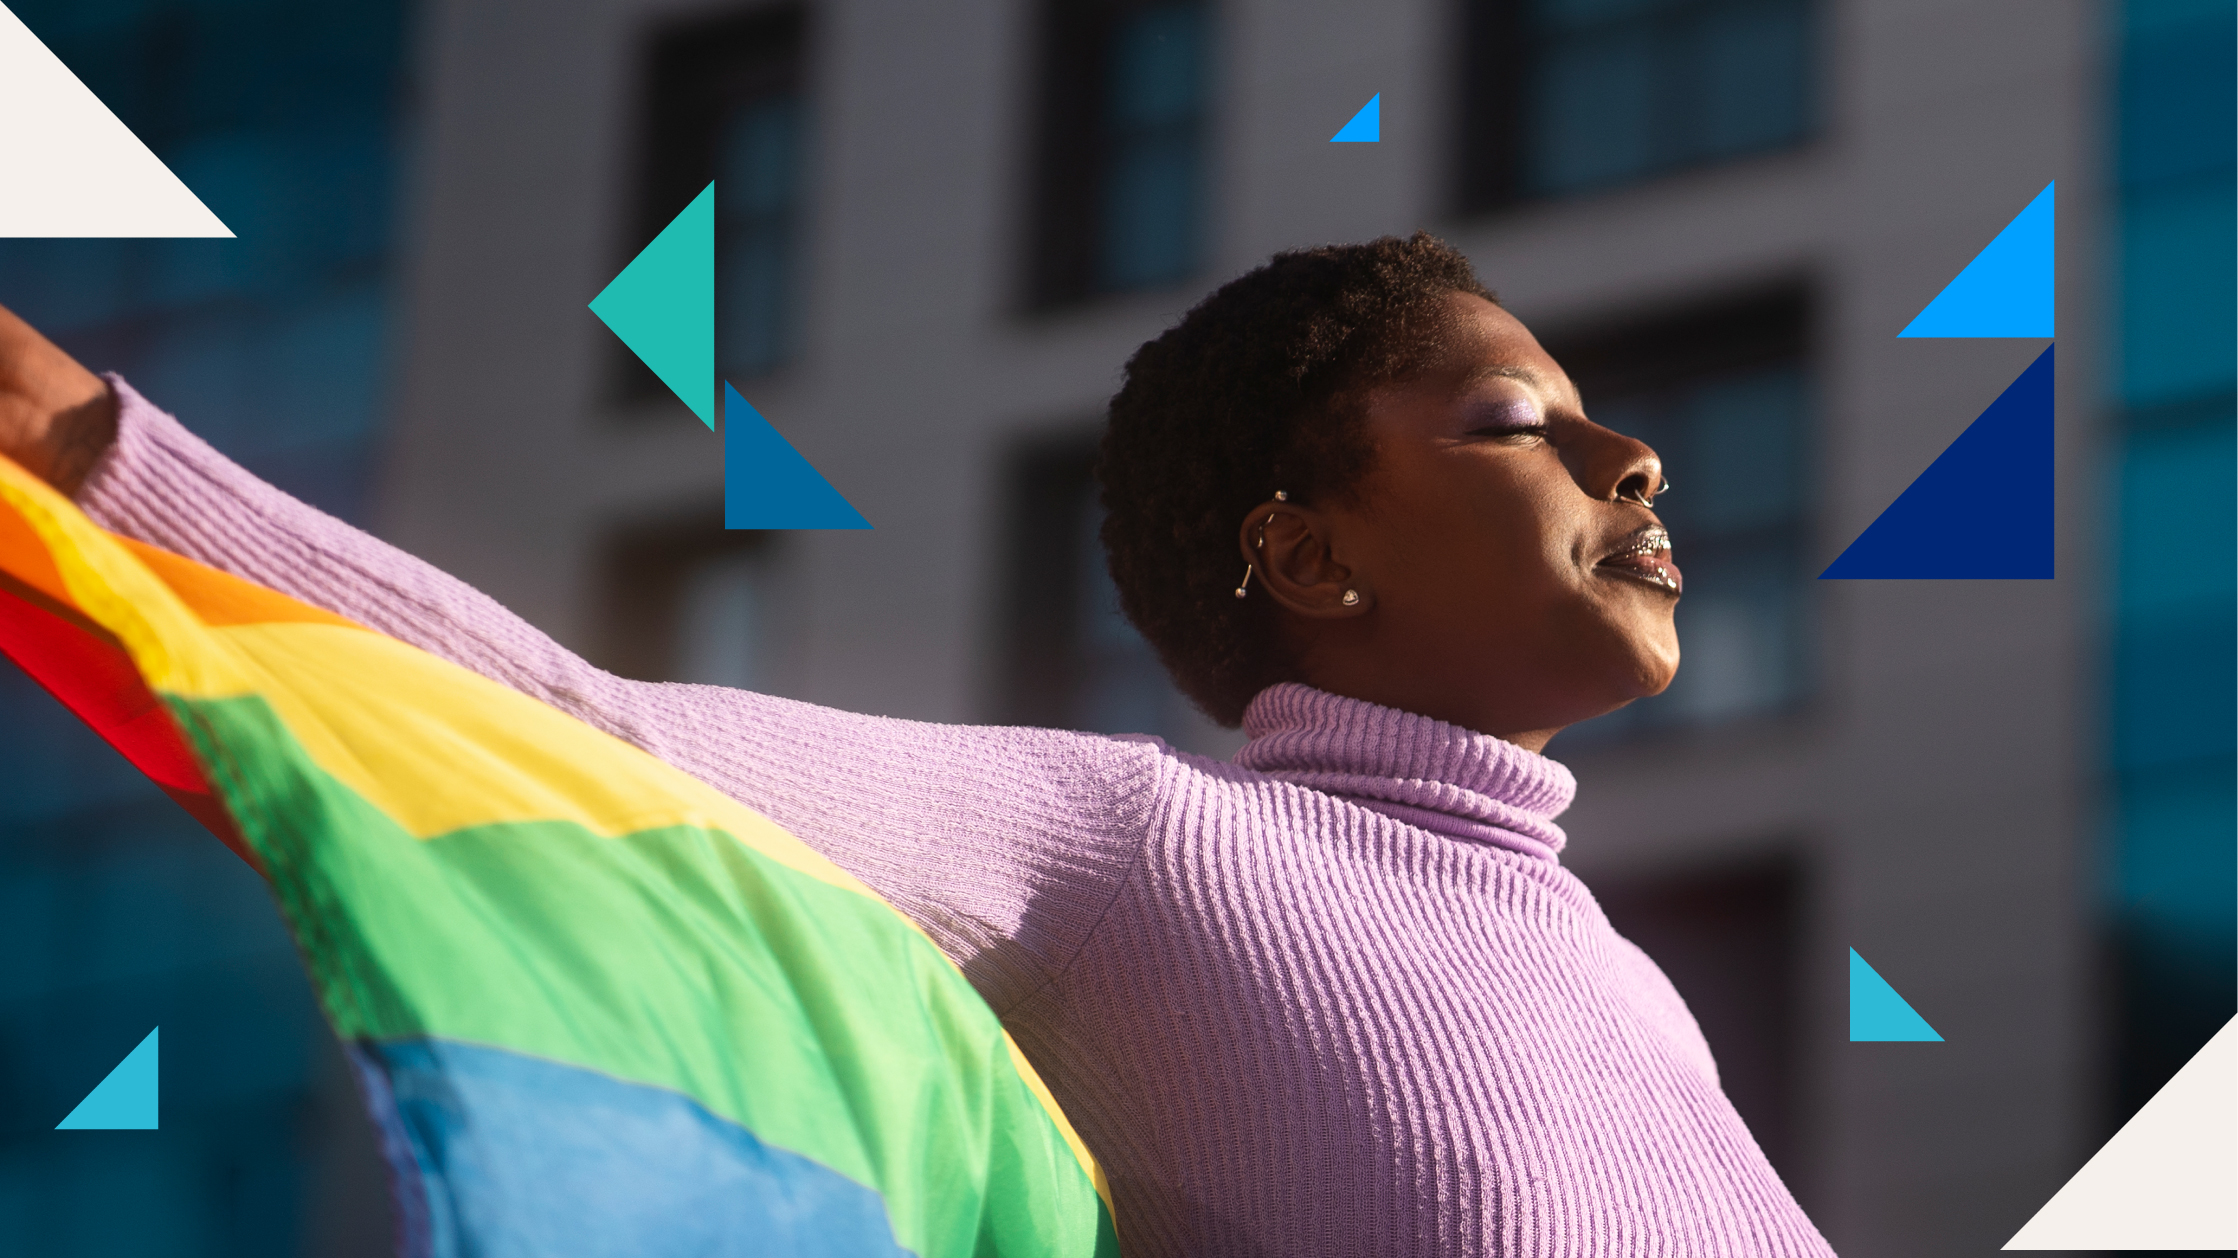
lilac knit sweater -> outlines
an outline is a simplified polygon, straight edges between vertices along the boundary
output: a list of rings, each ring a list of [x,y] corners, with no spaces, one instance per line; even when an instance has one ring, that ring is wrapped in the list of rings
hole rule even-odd
[[[101,524],[329,608],[525,692],[646,749],[765,814],[885,895],[954,957],[1014,1035],[1107,1170],[1128,1255],[1828,1255],[1723,1094],[1710,1053],[1680,998],[1648,957],[1614,932],[1587,889],[1557,862],[1575,780],[1563,766],[1506,742],[1419,716],[1286,683],[1258,695],[1245,717],[1250,741],[1229,764],[1181,753],[1152,737],[928,724],[854,714],[732,689],[630,681],[596,670],[473,588],[258,481],[111,377],[122,404],[119,437],[79,495]]]

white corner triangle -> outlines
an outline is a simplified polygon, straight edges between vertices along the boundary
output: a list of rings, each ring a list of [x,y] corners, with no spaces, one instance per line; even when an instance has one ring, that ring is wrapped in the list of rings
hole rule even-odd
[[[4,4],[0,6],[0,149],[0,237],[233,237],[232,233]]]
[[[2238,1247],[2238,1017],[2231,1020],[2004,1245],[2003,1250],[2226,1250]]]

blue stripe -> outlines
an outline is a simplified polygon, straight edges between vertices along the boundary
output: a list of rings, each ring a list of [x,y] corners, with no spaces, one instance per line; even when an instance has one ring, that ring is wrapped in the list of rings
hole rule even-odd
[[[351,1051],[395,1176],[404,1253],[415,1258],[589,1258],[593,1256],[741,1255],[852,1258],[906,1254],[893,1237],[882,1200],[872,1189],[802,1156],[770,1145],[680,1094],[505,1050],[438,1039],[356,1043]]]

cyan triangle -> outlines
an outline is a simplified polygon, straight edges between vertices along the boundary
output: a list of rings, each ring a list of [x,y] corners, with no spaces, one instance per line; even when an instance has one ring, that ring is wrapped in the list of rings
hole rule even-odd
[[[1377,93],[1333,136],[1331,142],[1378,142],[1380,138],[1379,105],[1381,93]]]
[[[158,1128],[158,1028],[154,1029],[57,1125],[56,1130],[153,1130]]]
[[[789,442],[728,383],[724,382],[724,413],[725,527],[729,529],[867,529],[872,527]]]
[[[2049,579],[2054,576],[2054,347],[2048,347],[1821,575],[1821,579]]]
[[[1944,1039],[1852,948],[1850,953],[1850,1041],[1927,1041],[1940,1042]]]
[[[1898,334],[1902,337],[2054,337],[2055,250],[2054,245],[2054,182],[2044,189]]]
[[[588,306],[711,430],[714,426],[714,387],[715,375],[714,186],[712,182],[656,236]]]

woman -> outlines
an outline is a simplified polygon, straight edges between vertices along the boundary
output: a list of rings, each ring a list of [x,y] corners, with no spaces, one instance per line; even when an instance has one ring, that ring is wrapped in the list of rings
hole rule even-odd
[[[1679,660],[1671,616],[1682,582],[1650,505],[1664,479],[1651,449],[1591,423],[1562,371],[1447,246],[1420,235],[1285,254],[1221,289],[1134,356],[1112,405],[1102,464],[1110,561],[1126,609],[1197,704],[1251,736],[1232,764],[1184,754],[1151,737],[933,725],[868,717],[722,688],[632,682],[596,671],[474,590],[254,480],[113,378],[93,377],[11,318],[0,331],[0,448],[69,493],[100,523],[317,603],[509,684],[642,746],[763,812],[884,894],[955,958],[1002,1018],[1106,1169],[1129,1254],[1828,1254],[1722,1094],[1707,1047],[1677,994],[1558,861],[1573,778],[1539,753],[1558,729],[1663,689]]]

